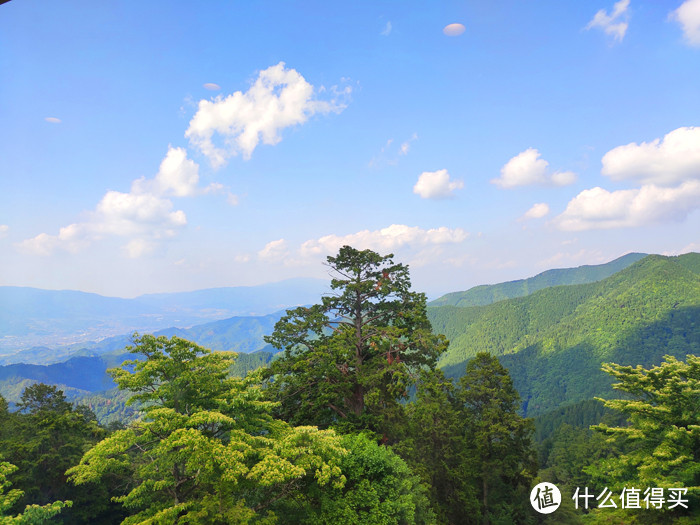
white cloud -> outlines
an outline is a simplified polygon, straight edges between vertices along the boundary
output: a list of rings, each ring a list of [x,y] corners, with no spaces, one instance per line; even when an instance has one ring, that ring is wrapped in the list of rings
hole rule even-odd
[[[99,234],[111,234],[121,236],[129,236],[147,233],[157,238],[170,237],[174,235],[176,229],[186,225],[186,216],[182,210],[172,211],[173,203],[169,200],[149,193],[139,194],[108,191],[97,206],[95,217],[90,229]]]
[[[8,225],[2,224],[0,224],[0,239],[6,237],[9,230],[10,229]]]
[[[154,179],[141,178],[134,181],[128,193],[111,190],[106,192],[93,211],[89,212],[85,221],[60,228],[58,235],[43,233],[19,243],[17,248],[26,253],[46,256],[58,249],[76,252],[94,242],[110,236],[129,238],[124,250],[129,257],[136,258],[152,251],[158,240],[174,237],[188,222],[183,210],[174,210],[174,205],[168,196],[185,197],[218,190],[221,185],[213,184],[203,190],[198,187],[198,165],[187,158],[185,149],[170,147]]]
[[[203,86],[205,89],[213,91],[217,91],[221,89],[220,85],[219,85],[215,83],[207,83],[203,84]]]
[[[448,36],[458,36],[464,33],[466,29],[464,25],[459,23],[453,23],[446,25],[443,29],[443,33]]]
[[[629,0],[620,0],[614,4],[612,12],[609,15],[605,9],[599,10],[585,28],[587,30],[594,28],[601,28],[607,35],[611,35],[616,41],[622,41],[628,27],[628,15],[627,10],[629,6]]]
[[[450,175],[446,169],[442,169],[434,172],[424,172],[420,175],[418,180],[413,189],[414,193],[425,199],[442,199],[452,197],[455,190],[464,188],[464,183],[460,180],[450,180]]]
[[[61,119],[54,117],[46,117],[44,120],[47,122],[55,124],[61,123]]]
[[[199,177],[199,166],[193,161],[187,158],[187,154],[184,148],[175,148],[169,147],[168,151],[160,166],[158,173],[153,180],[137,179],[132,185],[132,193],[144,193],[149,192],[157,195],[182,197],[192,196],[201,191],[198,187]],[[211,191],[217,188],[216,183],[210,187]]]
[[[392,26],[391,21],[388,21],[383,29],[380,34],[383,36],[387,36],[391,33],[392,29]]]
[[[51,255],[58,245],[59,243],[58,238],[54,236],[51,236],[45,233],[41,233],[33,238],[25,240],[18,244],[18,248],[23,252],[41,256],[46,256]]]
[[[663,139],[656,139],[651,142],[632,143],[614,148],[604,155],[602,159],[602,173],[614,180],[622,180],[633,179],[645,184],[670,185],[693,179],[700,179],[700,127],[682,127],[668,133]]]
[[[536,203],[523,215],[522,219],[536,219],[541,218],[547,215],[550,211],[548,204],[544,203]]]
[[[510,159],[501,170],[501,177],[491,180],[492,183],[504,188],[511,188],[520,186],[535,185],[550,185],[561,186],[573,184],[576,180],[576,175],[572,172],[567,171],[561,172],[548,173],[548,169],[549,163],[540,157],[539,151],[533,148],[529,148]]]
[[[602,188],[598,187],[583,191],[569,202],[565,211],[554,219],[554,223],[560,230],[575,231],[629,227],[634,227],[670,221],[680,221],[686,218],[688,214],[700,207],[700,181],[695,180],[686,182],[675,188],[666,188],[653,185],[645,185],[638,189],[622,190],[610,192]]]
[[[361,249],[372,249],[383,253],[390,252],[405,247],[419,248],[431,245],[451,244],[463,242],[468,236],[467,232],[461,228],[451,229],[444,227],[426,230],[419,227],[413,227],[405,225],[393,224],[388,227],[375,231],[366,230],[343,236],[333,234],[304,242],[299,249],[299,254],[303,257],[332,254],[338,251],[341,246],[348,245]]]
[[[314,88],[295,69],[286,69],[283,61],[260,72],[255,82],[245,93],[238,91],[224,98],[219,96],[212,100],[201,100],[185,134],[192,144],[208,157],[214,168],[223,165],[229,157],[242,153],[243,157],[248,159],[260,142],[269,145],[274,145],[281,141],[280,131],[285,128],[304,123],[313,115],[318,113],[341,112],[345,106],[337,101],[324,101],[314,98]],[[223,147],[216,146],[213,141],[214,134],[218,134],[224,141]],[[348,96],[347,89],[340,92],[340,96]]]
[[[144,255],[152,251],[154,247],[153,243],[144,239],[134,239],[128,243],[124,246],[124,250],[129,258],[139,258]]]
[[[286,241],[283,238],[278,240],[272,241],[266,244],[264,248],[258,252],[258,258],[265,260],[278,260],[287,258],[289,254]]]
[[[687,0],[677,9],[670,13],[670,18],[679,22],[682,28],[686,41],[693,46],[700,46],[700,0]]]

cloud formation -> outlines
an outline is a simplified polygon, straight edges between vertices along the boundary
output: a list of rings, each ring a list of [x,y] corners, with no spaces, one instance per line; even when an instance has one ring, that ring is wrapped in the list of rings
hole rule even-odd
[[[133,181],[130,192],[126,193],[112,190],[106,193],[85,221],[62,227],[57,235],[42,233],[18,244],[18,248],[25,253],[48,256],[59,248],[74,253],[94,242],[107,237],[121,237],[130,239],[123,248],[129,257],[139,257],[152,250],[159,240],[174,237],[188,222],[183,210],[174,210],[174,205],[169,196],[181,197],[204,193],[218,186],[214,184],[208,188],[198,188],[198,165],[187,158],[185,149],[169,147],[167,154],[161,163],[159,171],[153,179],[140,178]]]
[[[606,153],[602,159],[602,173],[617,181],[622,180],[635,180],[644,184],[671,185],[694,179],[700,179],[700,127],[681,127],[667,134],[661,139],[655,139],[651,142],[633,143],[617,147]]]
[[[596,229],[606,229],[641,226],[663,222],[684,220],[688,214],[700,207],[700,179],[686,182],[675,188],[660,187],[655,185],[645,185],[638,189],[610,191],[597,187],[583,191],[570,201],[565,211],[554,219],[554,223],[559,229],[567,231],[578,231]]]
[[[700,0],[686,0],[683,4],[674,11],[670,13],[670,18],[677,21],[681,26],[686,42],[692,46],[700,46]]]
[[[464,25],[460,23],[453,23],[446,25],[443,29],[443,33],[448,36],[458,36],[464,33],[466,29]]]
[[[629,0],[620,0],[614,4],[612,12],[609,15],[605,9],[599,10],[585,28],[587,30],[594,28],[599,28],[612,37],[617,41],[622,41],[626,33],[628,26],[628,17],[627,10],[629,6]]]
[[[470,235],[466,231],[460,228],[451,229],[446,227],[427,229],[398,224],[394,224],[379,230],[363,230],[349,235],[339,235],[333,234],[306,241],[292,250],[284,239],[272,241],[257,253],[260,260],[275,262],[282,262],[287,265],[307,264],[310,260],[336,253],[343,245],[349,245],[359,249],[372,249],[381,253],[387,253],[402,249],[421,250],[447,244],[455,244],[463,242]]]
[[[144,178],[138,179],[132,183],[132,193],[144,193],[148,192],[164,196],[174,196],[179,197],[192,196],[201,191],[198,187],[199,177],[199,166],[193,161],[187,158],[187,152],[182,148],[174,148],[170,147],[161,164],[155,179],[148,180]]]
[[[278,261],[287,258],[289,254],[287,243],[283,238],[278,240],[272,241],[266,244],[264,248],[258,252],[258,257],[263,260]]]
[[[217,91],[221,89],[221,88],[218,84],[214,83],[207,83],[203,84],[203,86],[205,89],[213,91]]]
[[[507,161],[501,170],[501,177],[491,180],[492,183],[504,188],[512,188],[520,186],[537,185],[548,185],[563,186],[573,184],[576,180],[576,175],[569,171],[549,173],[548,170],[549,163],[540,157],[541,155],[537,149],[529,148]]]
[[[342,236],[332,234],[313,240],[308,240],[302,244],[299,251],[302,256],[336,253],[343,245],[350,245],[358,249],[372,249],[382,252],[389,252],[406,246],[421,247],[429,245],[449,244],[463,242],[469,234],[461,228],[451,229],[444,227],[426,230],[419,227],[413,227],[405,225],[395,224],[379,230],[363,230],[359,232]]]
[[[7,236],[9,229],[10,229],[8,225],[2,224],[0,224],[0,239],[1,239]]]
[[[419,177],[413,189],[414,193],[425,199],[443,199],[453,197],[455,190],[464,188],[464,183],[460,180],[451,180],[448,172],[445,168],[434,172],[423,172]]]
[[[536,203],[523,215],[522,219],[536,219],[541,218],[545,216],[549,213],[550,209],[547,203]]]
[[[44,120],[49,123],[51,123],[56,124],[61,123],[61,119],[54,117],[46,117]]]
[[[346,105],[336,100],[325,101],[316,99],[314,89],[295,69],[286,69],[283,61],[260,72],[255,82],[246,92],[238,91],[226,97],[218,96],[212,100],[201,100],[185,134],[192,145],[208,158],[214,167],[221,167],[229,157],[240,154],[248,160],[259,143],[274,145],[281,141],[280,132],[285,128],[304,123],[313,115],[342,111]],[[222,138],[223,146],[216,146],[213,140],[215,134]],[[347,96],[350,91],[349,87],[340,94]]]
[[[383,36],[389,36],[392,30],[392,26],[391,21],[387,21],[387,22],[384,28],[381,32],[380,34]]]

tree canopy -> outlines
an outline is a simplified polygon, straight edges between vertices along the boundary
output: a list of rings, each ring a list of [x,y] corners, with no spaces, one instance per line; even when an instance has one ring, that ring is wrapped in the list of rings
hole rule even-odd
[[[338,465],[346,451],[333,431],[320,431],[312,427],[293,427],[270,416],[271,402],[263,400],[254,378],[240,379],[229,377],[228,370],[235,354],[222,352],[215,353],[183,339],[146,336],[136,337],[132,352],[146,358],[125,362],[122,369],[113,369],[111,373],[119,387],[134,393],[129,402],[142,402],[143,418],[125,429],[117,431],[87,452],[79,464],[68,471],[73,481],[78,484],[94,481],[111,472],[124,476],[128,488],[117,498],[132,514],[122,523],[222,523],[275,522],[274,505],[303,485],[311,483],[341,487],[345,482]]]
[[[628,425],[612,427],[604,424],[593,427],[608,436],[621,452],[617,456],[600,461],[586,469],[602,484],[621,491],[625,487],[669,489],[685,489],[685,506],[677,504],[673,510],[667,506],[660,510],[635,516],[635,521],[654,523],[697,523],[700,506],[700,356],[688,355],[685,362],[668,355],[661,365],[648,368],[607,364],[602,368],[618,380],[614,388],[627,394],[624,399],[603,400],[606,406],[618,410],[627,416]]]
[[[426,299],[424,294],[412,292],[408,266],[394,262],[392,254],[383,256],[370,250],[361,251],[344,245],[336,256],[327,258],[333,292],[323,297],[320,304],[290,310],[276,325],[273,334],[265,340],[285,353],[272,363],[266,375],[272,379],[269,386],[270,397],[280,400],[279,414],[285,419],[297,424],[315,424],[347,430],[367,429],[386,435],[401,409],[400,400],[407,399],[420,369],[435,367],[438,357],[447,347],[446,338],[433,333],[426,314]]]

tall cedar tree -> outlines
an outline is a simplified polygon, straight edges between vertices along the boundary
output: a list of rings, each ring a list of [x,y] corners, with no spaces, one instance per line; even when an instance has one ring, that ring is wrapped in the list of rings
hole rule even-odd
[[[327,427],[332,425],[345,431],[368,429],[390,438],[392,426],[401,419],[402,407],[400,401],[407,398],[419,370],[435,367],[438,357],[447,347],[445,336],[433,334],[426,313],[426,299],[424,294],[411,292],[408,266],[394,263],[392,254],[382,256],[371,250],[362,251],[344,245],[336,256],[327,258],[333,293],[323,297],[321,304],[290,310],[276,325],[273,334],[265,338],[267,342],[284,351],[284,356],[273,362],[266,375],[271,379],[269,391],[272,398],[280,401],[280,417],[295,424],[311,424]]]
[[[480,511],[482,524],[498,522],[527,523],[532,520],[533,513],[528,501],[528,497],[532,482],[537,472],[537,462],[531,439],[534,428],[532,420],[523,418],[519,413],[520,397],[514,387],[508,371],[501,365],[497,358],[481,351],[467,365],[465,373],[460,380],[457,396],[466,426],[465,431],[465,444],[471,457],[480,487],[481,507]]]

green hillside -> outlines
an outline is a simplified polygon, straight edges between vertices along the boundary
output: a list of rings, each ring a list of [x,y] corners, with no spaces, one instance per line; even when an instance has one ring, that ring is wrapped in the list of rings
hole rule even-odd
[[[509,368],[516,387],[525,401],[524,409],[528,415],[537,415],[565,404],[611,393],[609,376],[600,371],[601,363],[610,361],[622,364],[650,366],[659,363],[665,354],[682,357],[690,353],[700,353],[700,254],[687,254],[679,257],[649,256],[600,282],[548,288],[525,297],[503,301],[486,306],[461,308],[452,306],[430,308],[428,313],[435,331],[446,334],[452,343],[440,363],[449,376],[458,377],[463,373],[465,362],[479,351],[487,351],[500,357],[501,362]]]
[[[482,306],[508,299],[526,296],[543,289],[555,286],[592,283],[602,280],[626,268],[645,257],[647,254],[635,253],[630,253],[612,261],[601,265],[586,265],[575,268],[549,270],[530,278],[491,285],[482,285],[474,287],[466,291],[449,293],[429,303],[429,306],[444,306],[449,305],[461,307],[474,306]]]

